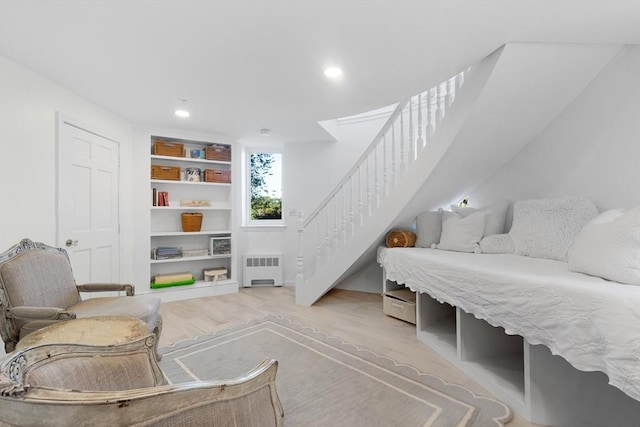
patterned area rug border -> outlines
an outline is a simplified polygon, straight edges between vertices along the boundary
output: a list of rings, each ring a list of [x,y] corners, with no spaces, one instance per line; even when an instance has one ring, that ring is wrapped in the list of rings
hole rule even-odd
[[[178,342],[172,345],[163,347],[159,350],[163,356],[161,367],[170,381],[181,382],[198,379],[180,360],[194,354],[206,351],[216,342],[236,340],[256,329],[284,328],[288,333],[297,334],[317,346],[325,346],[315,352],[329,354],[329,349],[336,354],[344,354],[354,362],[368,364],[371,369],[379,369],[381,374],[385,373],[402,379],[403,384],[414,383],[446,398],[455,403],[451,404],[470,408],[455,425],[468,427],[503,426],[513,418],[513,413],[505,404],[491,397],[479,396],[461,385],[449,383],[433,374],[422,372],[411,365],[399,363],[392,358],[378,354],[366,348],[347,342],[340,338],[302,324],[296,321],[277,315],[271,314],[191,339]],[[449,425],[442,422],[440,412],[445,409],[439,408],[421,425],[428,426]],[[286,423],[287,413],[286,399],[283,399]],[[278,384],[278,391],[282,399],[283,391]]]

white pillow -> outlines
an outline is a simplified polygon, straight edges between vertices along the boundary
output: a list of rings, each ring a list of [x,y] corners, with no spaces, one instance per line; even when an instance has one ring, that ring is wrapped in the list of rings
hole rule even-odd
[[[580,232],[576,238],[574,245],[570,248],[568,258],[569,268],[574,271],[626,284],[640,285],[640,206],[625,213],[621,210],[609,210],[590,221]]]
[[[509,234],[494,234],[484,237],[479,243],[481,253],[492,254],[512,254],[515,250],[512,238]]]
[[[509,205],[509,201],[501,201],[481,208],[463,207],[459,207],[455,205],[451,205],[451,211],[456,213],[464,217],[478,211],[482,211],[486,212],[486,218],[484,236],[504,233],[505,224],[507,212]]]
[[[586,199],[578,197],[565,197],[556,199],[534,199],[515,202],[513,223],[509,233],[513,241],[516,254],[539,258],[543,258],[566,261],[569,248],[584,225],[598,215],[598,210],[592,202]]]
[[[433,244],[437,244],[440,240],[442,225],[442,214],[443,210],[439,209],[438,211],[423,212],[416,217],[416,238],[415,247],[430,248]]]
[[[479,211],[464,217],[452,212],[444,212],[442,220],[442,234],[437,248],[447,250],[462,252],[473,252],[480,253],[479,242],[482,238],[484,230],[486,217],[486,212]]]

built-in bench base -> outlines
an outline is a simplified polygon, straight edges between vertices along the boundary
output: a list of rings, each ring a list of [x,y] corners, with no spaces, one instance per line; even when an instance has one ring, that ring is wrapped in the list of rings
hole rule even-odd
[[[586,372],[577,370],[562,357],[553,355],[547,347],[542,345],[531,345],[520,336],[506,334],[502,328],[493,326],[469,313],[445,303],[440,303],[425,293],[419,293],[416,298],[417,336],[418,340],[430,347],[530,422],[551,426],[595,426],[638,427],[640,418],[640,403],[609,384],[607,376],[601,372]],[[384,278],[385,291],[404,287]]]

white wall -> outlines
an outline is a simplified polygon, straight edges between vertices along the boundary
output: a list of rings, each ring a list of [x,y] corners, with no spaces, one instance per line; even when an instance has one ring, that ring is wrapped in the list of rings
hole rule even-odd
[[[132,278],[132,196],[130,183],[132,166],[131,143],[131,127],[128,122],[80,97],[51,81],[29,70],[6,57],[0,55],[0,251],[4,251],[24,237],[50,244],[57,245],[56,178],[56,113],[60,112],[69,118],[88,126],[93,130],[119,142],[121,161],[120,199],[121,215],[121,280],[129,282]]]
[[[579,195],[591,199],[601,210],[616,207],[629,208],[640,204],[640,45],[626,47],[566,109],[528,144],[513,160],[470,193],[472,206],[481,206],[500,199],[518,200],[528,198],[555,197],[567,195]]]

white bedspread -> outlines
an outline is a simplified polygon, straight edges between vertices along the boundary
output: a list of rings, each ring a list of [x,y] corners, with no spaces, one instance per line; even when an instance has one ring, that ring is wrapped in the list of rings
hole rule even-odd
[[[569,271],[567,263],[508,254],[504,255],[460,253],[433,249],[413,248],[382,248],[378,252],[378,261],[385,270],[388,279],[405,285],[414,291],[428,294],[439,301],[456,306],[495,326],[503,327],[508,334],[523,336],[530,344],[544,344],[555,354],[561,356],[578,369],[585,371],[602,371],[608,375],[610,383],[636,400],[640,400],[640,287],[620,284]]]

